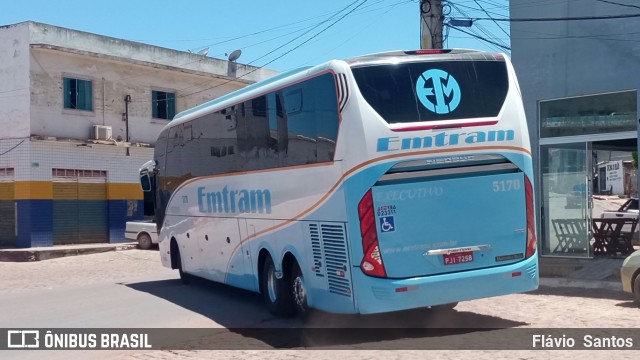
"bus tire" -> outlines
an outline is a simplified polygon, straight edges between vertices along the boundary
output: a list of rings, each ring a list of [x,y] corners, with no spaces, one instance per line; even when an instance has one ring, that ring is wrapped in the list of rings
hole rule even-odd
[[[306,320],[310,314],[310,310],[308,306],[307,299],[307,289],[304,277],[300,268],[297,262],[293,262],[292,266],[291,275],[291,287],[293,295],[295,311],[296,313],[301,319]]]
[[[294,312],[292,291],[291,293],[290,277],[286,273],[279,279],[277,278],[275,265],[271,257],[266,256],[261,274],[261,286],[263,298],[267,309],[273,314],[280,317],[286,317],[291,316]]]
[[[636,304],[640,305],[640,274],[636,275],[633,285],[633,292],[635,299]]]
[[[173,243],[175,244],[172,244],[171,249],[172,257],[175,256],[175,260],[174,267],[178,269],[180,278],[183,284],[189,284],[190,282],[190,275],[184,272],[181,257],[180,251],[178,246],[177,243]],[[175,250],[175,255],[174,253]]]
[[[138,243],[138,247],[143,250],[149,250],[152,244],[152,240],[149,234],[145,233],[140,233],[142,234],[139,234],[137,239]]]

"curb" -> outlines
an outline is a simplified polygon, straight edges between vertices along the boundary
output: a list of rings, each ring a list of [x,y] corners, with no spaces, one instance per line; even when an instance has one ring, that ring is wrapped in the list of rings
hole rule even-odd
[[[12,249],[0,250],[0,262],[30,262],[46,260],[64,257],[99,253],[135,249],[138,245],[134,243],[122,243],[118,244],[112,244],[101,246],[83,246],[61,247],[21,249]]]
[[[563,288],[597,289],[603,289],[613,291],[622,291],[622,284],[618,281],[589,280],[565,278],[545,278],[541,277],[539,283],[540,287]]]

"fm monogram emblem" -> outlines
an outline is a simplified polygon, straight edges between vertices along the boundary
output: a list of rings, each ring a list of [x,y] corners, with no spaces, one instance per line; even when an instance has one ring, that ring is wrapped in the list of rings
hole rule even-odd
[[[429,110],[438,114],[446,114],[455,110],[460,103],[461,97],[461,91],[458,83],[454,77],[445,71],[438,69],[431,69],[421,74],[416,83],[416,94],[421,103]]]

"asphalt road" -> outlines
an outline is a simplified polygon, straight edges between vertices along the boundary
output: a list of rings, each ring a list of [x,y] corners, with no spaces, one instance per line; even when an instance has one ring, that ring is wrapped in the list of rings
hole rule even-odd
[[[128,250],[109,253],[72,257],[31,263],[0,263],[0,328],[229,328],[233,330],[212,338],[195,340],[182,350],[120,351],[0,351],[1,359],[65,359],[71,357],[106,359],[237,358],[332,358],[339,356],[354,358],[389,357],[394,358],[449,358],[470,357],[479,359],[522,358],[584,358],[586,351],[501,351],[493,350],[466,352],[462,349],[476,341],[487,342],[487,337],[478,338],[477,334],[492,334],[495,340],[510,334],[500,330],[489,333],[488,329],[530,329],[534,332],[550,328],[640,328],[640,310],[626,294],[605,289],[542,288],[536,292],[463,302],[453,312],[437,313],[421,310],[371,316],[351,316],[314,313],[305,325],[299,319],[277,319],[265,310],[260,295],[204,281],[185,285],[180,282],[177,272],[161,267],[157,251]],[[640,350],[590,351],[589,358],[638,359]],[[330,329],[321,339],[297,336],[310,328]],[[450,350],[420,351],[427,344],[441,345],[448,341],[452,345]],[[453,329],[444,336],[423,330],[409,330],[424,327]],[[251,328],[284,329],[290,332],[256,331]],[[362,328],[368,331],[331,331],[337,328]],[[200,350],[203,345],[208,348],[241,349],[224,351]],[[634,347],[640,349],[640,336]],[[386,352],[387,348],[404,349]]]

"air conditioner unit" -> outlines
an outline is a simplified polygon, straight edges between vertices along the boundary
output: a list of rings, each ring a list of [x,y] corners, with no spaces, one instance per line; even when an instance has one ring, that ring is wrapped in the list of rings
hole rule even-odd
[[[92,133],[94,141],[95,140],[107,140],[111,139],[112,135],[112,128],[109,126],[93,125]]]

